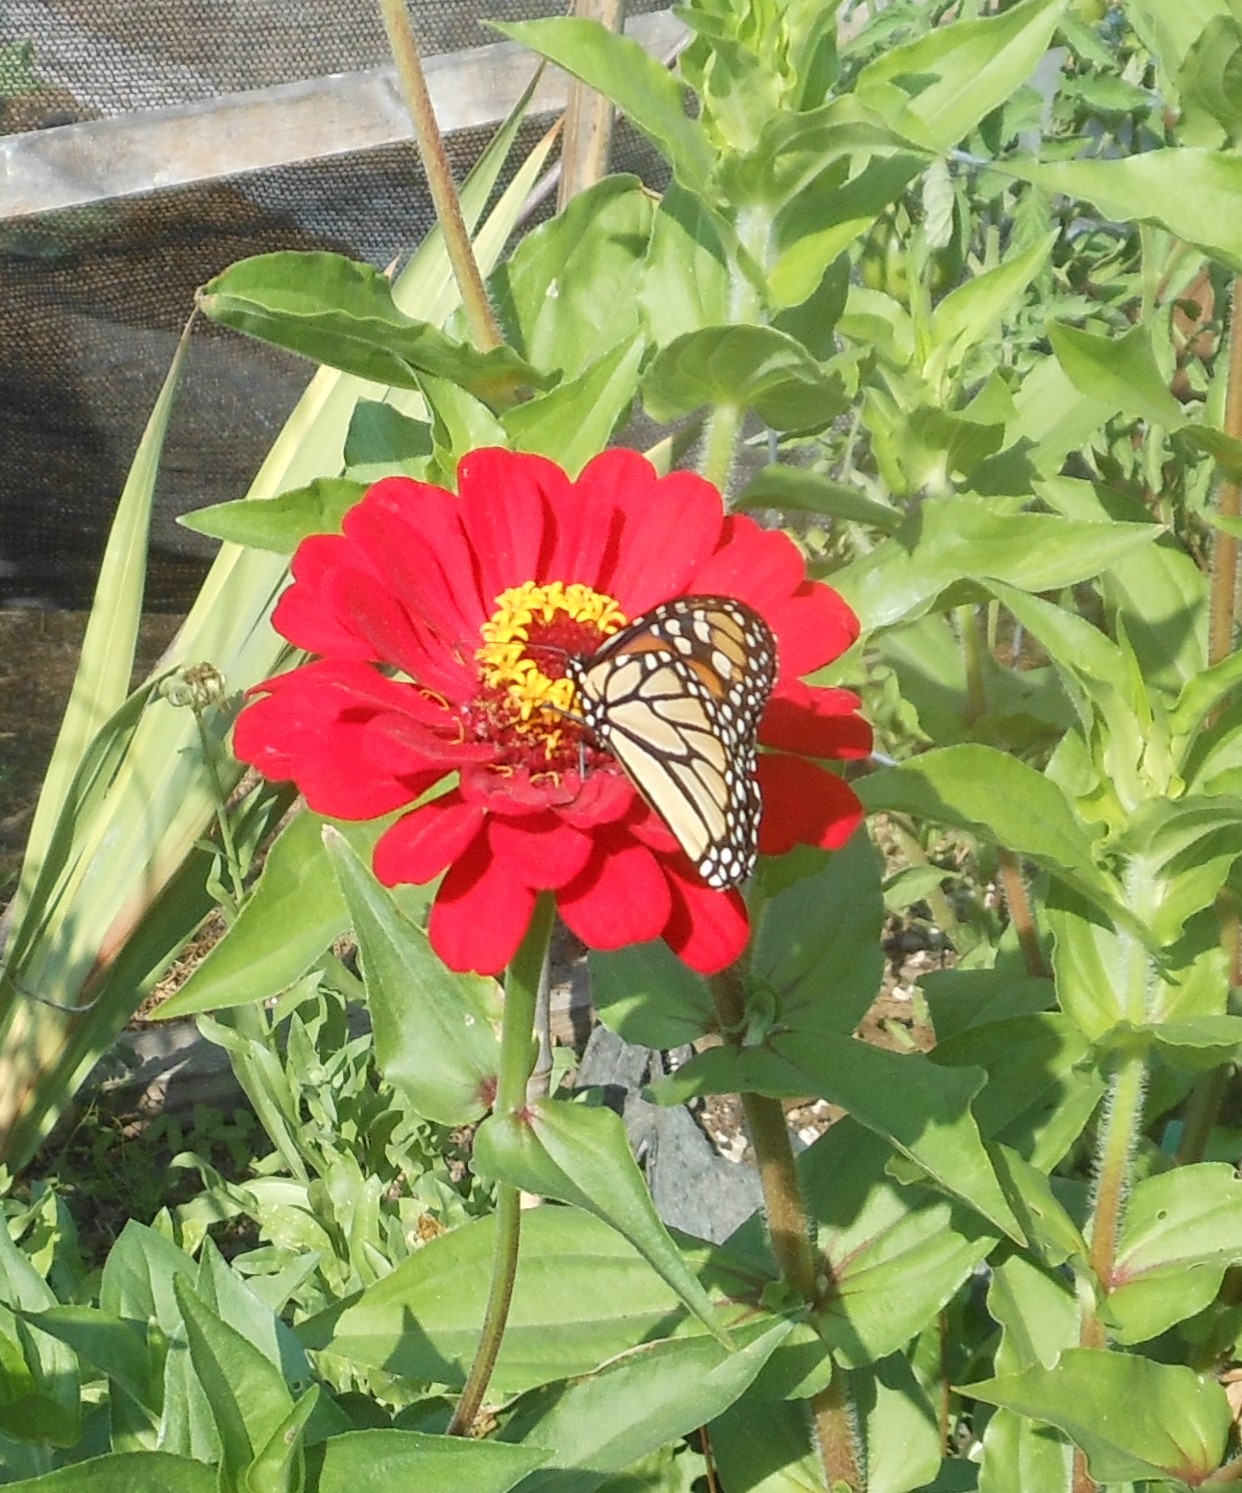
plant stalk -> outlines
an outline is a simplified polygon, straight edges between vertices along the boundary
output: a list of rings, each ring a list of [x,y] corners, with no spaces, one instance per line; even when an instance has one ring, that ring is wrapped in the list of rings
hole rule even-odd
[[[525,1109],[527,1082],[533,1069],[535,1053],[532,1041],[536,1009],[554,921],[555,902],[547,893],[540,895],[529,928],[507,972],[501,1042],[494,1113],[506,1116]],[[503,1183],[497,1187],[497,1228],[491,1285],[479,1345],[459,1401],[447,1430],[450,1435],[469,1435],[478,1414],[498,1356],[510,1307],[519,1254],[521,1203],[518,1189]]]
[[[414,32],[404,0],[379,0],[380,10],[406,106],[411,117],[432,200],[474,342],[480,352],[501,346],[503,339],[472,248],[443,141],[435,115]]]
[[[796,1166],[783,1107],[778,1099],[754,1093],[740,1094],[759,1173],[772,1248],[784,1282],[810,1305],[816,1304],[829,1280],[817,1278],[817,1263],[811,1242],[809,1218],[798,1180]],[[827,1488],[863,1489],[856,1449],[853,1405],[838,1367],[830,1384],[810,1402]],[[727,1044],[741,1046],[746,1036],[746,1005],[742,967],[737,963],[710,980],[721,1034]],[[826,1271],[826,1262],[819,1263],[819,1272]]]
[[[1114,1276],[1117,1245],[1130,1177],[1130,1163],[1141,1128],[1147,1077],[1146,1056],[1138,1050],[1122,1053],[1111,1076],[1109,1091],[1105,1101],[1099,1142],[1089,1258],[1094,1278],[1101,1291],[1108,1291]],[[1106,1346],[1106,1330],[1094,1307],[1084,1309],[1079,1345],[1098,1348]]]
[[[1209,638],[1209,665],[1219,662],[1232,652],[1237,609],[1239,543],[1235,536],[1218,531],[1213,536],[1210,582]],[[1228,383],[1223,423],[1224,433],[1235,439],[1242,438],[1242,276],[1233,282],[1231,298]],[[1232,479],[1220,484],[1217,500],[1217,512],[1222,518],[1237,518],[1242,510],[1242,485]]]

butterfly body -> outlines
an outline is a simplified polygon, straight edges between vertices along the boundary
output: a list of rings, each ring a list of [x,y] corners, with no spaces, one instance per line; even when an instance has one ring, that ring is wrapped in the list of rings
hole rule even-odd
[[[600,745],[614,756],[642,796],[665,821],[707,885],[722,889],[742,883],[754,868],[762,801],[755,775],[757,730],[776,677],[776,650],[772,633],[761,617],[741,602],[721,596],[688,596],[666,603],[631,622],[588,657],[569,659],[565,670],[575,685],[581,718]]]

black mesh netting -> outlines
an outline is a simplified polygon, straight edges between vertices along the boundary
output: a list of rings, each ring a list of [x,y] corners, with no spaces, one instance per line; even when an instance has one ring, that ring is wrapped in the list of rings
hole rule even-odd
[[[33,216],[6,213],[0,176],[0,605],[87,605],[106,530],[135,448],[199,286],[235,259],[279,248],[330,248],[383,265],[421,240],[433,220],[415,150],[411,143],[337,156]],[[389,61],[375,0],[4,0],[0,0],[0,94],[6,50],[30,42],[36,84],[0,101],[0,134],[206,102],[233,93],[374,68]],[[179,512],[240,496],[311,373],[311,365],[199,323],[161,466],[148,606],[173,610],[187,606],[214,547],[173,523]],[[456,52],[496,41],[484,18],[511,20],[563,12],[559,0],[412,0],[417,33],[426,53]],[[657,165],[635,134],[622,126],[614,138],[613,167],[651,176]],[[453,135],[449,142],[456,177],[461,181],[491,135],[481,128]],[[628,0],[631,16],[664,8],[659,0]],[[547,125],[531,120],[515,161]]]

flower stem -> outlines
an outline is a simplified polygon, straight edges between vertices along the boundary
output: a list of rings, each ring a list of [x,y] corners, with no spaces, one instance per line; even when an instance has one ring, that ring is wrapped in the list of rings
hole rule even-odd
[[[415,36],[404,0],[379,0],[380,10],[405,102],[414,126],[420,154],[437,217],[476,348],[484,352],[501,345],[503,339],[472,248],[443,141],[434,112]]]
[[[1147,1076],[1146,1056],[1138,1050],[1121,1054],[1111,1077],[1103,1114],[1097,1158],[1097,1173],[1090,1242],[1090,1261],[1094,1278],[1102,1292],[1109,1290],[1114,1277],[1117,1246],[1130,1175],[1130,1164],[1141,1127]],[[1107,1331],[1093,1306],[1085,1307],[1080,1332],[1080,1346],[1105,1347]]]
[[[811,1243],[809,1219],[800,1187],[784,1109],[778,1099],[746,1091],[740,1095],[760,1177],[771,1244],[783,1281],[811,1306],[822,1293]],[[831,1383],[813,1399],[811,1406],[826,1487],[863,1488],[857,1459],[853,1407],[841,1370],[836,1368]],[[722,1036],[729,1045],[742,1046],[746,1033],[746,1003],[742,968],[737,963],[711,979],[710,983]]]
[[[535,1013],[554,920],[555,902],[549,894],[540,895],[529,928],[507,972],[501,1042],[494,1113],[508,1115],[525,1108],[527,1083],[535,1060],[532,1037]],[[447,1430],[450,1435],[470,1434],[497,1360],[507,1320],[518,1262],[521,1206],[518,1189],[503,1183],[497,1185],[496,1234],[491,1285],[479,1344],[463,1391]]]

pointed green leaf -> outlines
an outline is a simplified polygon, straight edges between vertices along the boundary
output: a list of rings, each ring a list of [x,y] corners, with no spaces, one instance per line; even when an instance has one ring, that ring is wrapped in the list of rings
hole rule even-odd
[[[676,337],[655,356],[642,381],[643,402],[654,420],[666,422],[708,406],[753,410],[768,424],[780,431],[819,429],[831,422],[846,407],[845,381],[807,353],[796,339],[771,327],[735,324],[703,328]]]
[[[713,152],[700,123],[686,115],[682,88],[661,61],[648,55],[636,41],[610,31],[599,22],[581,17],[539,19],[510,24],[492,23],[496,29],[572,73],[607,98],[666,156],[682,186],[694,191],[706,183],[713,167]]]
[[[713,1419],[741,1397],[790,1330],[790,1323],[760,1316],[761,1333],[732,1353],[711,1338],[666,1341],[634,1349],[595,1373],[561,1388],[537,1392],[520,1406],[502,1432],[505,1439],[545,1446],[551,1452],[546,1472],[531,1474],[523,1493],[550,1493],[571,1486],[575,1493],[590,1493],[608,1474],[618,1472],[648,1452]],[[571,1468],[588,1475],[570,1480],[563,1475]]]
[[[636,1248],[694,1314],[722,1341],[728,1341],[711,1302],[656,1214],[647,1185],[633,1157],[621,1118],[611,1110],[546,1098],[528,1106],[520,1115],[492,1114],[475,1136],[474,1164],[482,1175],[521,1189],[573,1204],[608,1222]]]
[[[408,1488],[429,1493],[505,1493],[546,1460],[547,1454],[539,1446],[512,1446],[493,1440],[485,1441],[379,1428],[336,1435],[308,1452],[308,1461],[315,1474],[314,1493],[391,1493]]]
[[[945,1187],[1017,1240],[1022,1236],[990,1165],[969,1105],[984,1083],[981,1071],[938,1068],[920,1054],[898,1055],[831,1031],[785,1035],[775,1030],[761,1046],[713,1048],[701,1053],[672,1075],[650,1086],[656,1102],[671,1104],[702,1095],[751,1091],[786,1098],[814,1095],[838,1104],[889,1142]]]
[[[157,1450],[104,1455],[73,1464],[38,1477],[12,1483],[7,1486],[22,1493],[218,1493],[218,1473],[216,1468],[203,1462]]]
[[[267,500],[239,499],[178,516],[178,522],[192,531],[233,543],[291,556],[302,540],[312,534],[339,533],[344,515],[359,502],[366,490],[364,483],[338,478],[320,478],[306,486]]]
[[[1005,103],[1030,76],[1045,53],[1065,4],[1063,0],[1027,0],[994,17],[981,20],[956,20],[952,26],[937,27],[915,41],[888,49],[861,71],[855,87],[858,100],[906,138],[938,154],[953,148],[994,109]]]
[[[59,822],[74,780],[96,737],[125,703],[134,666],[134,650],[143,603],[150,521],[161,454],[189,343],[187,325],[146,425],[120,497],[106,547],[72,689],[31,824],[18,886],[8,909],[11,927],[19,929],[53,835],[63,828]]]
[[[1028,765],[990,747],[965,744],[923,754],[896,768],[887,769],[863,779],[856,787],[868,812],[900,811],[972,831],[1040,864],[1101,907],[1119,916],[1125,913],[1112,879],[1094,863],[1091,837],[1058,786]]]
[[[996,1243],[996,1235],[975,1213],[926,1186],[898,1184],[891,1173],[892,1147],[848,1115],[835,1124],[798,1158],[798,1174],[817,1226],[819,1246],[830,1269],[832,1286],[813,1323],[838,1362],[852,1368],[869,1364],[903,1348],[938,1315]]]
[[[489,286],[514,347],[537,368],[561,370],[565,380],[577,378],[621,344],[630,345],[642,328],[640,296],[648,241],[655,212],[652,196],[635,176],[609,175],[577,195],[556,216],[525,235],[509,259],[498,268]],[[600,295],[600,285],[608,286],[608,295]]]
[[[959,496],[924,500],[889,539],[834,574],[833,583],[858,614],[866,631],[919,615],[954,584],[969,580],[1000,580],[1027,592],[1056,589],[1096,575],[1114,561],[1159,537],[1159,527],[1150,523],[1095,523],[1067,520],[1055,515],[1000,512],[986,502]]]
[[[772,506],[783,511],[811,512],[869,525],[884,534],[894,532],[903,518],[900,512],[866,496],[855,488],[833,480],[819,473],[782,465],[773,465],[763,469],[747,484],[735,506],[741,511]]]
[[[408,1095],[417,1112],[438,1123],[459,1125],[478,1119],[488,1108],[494,1094],[499,1048],[494,1028],[499,1016],[499,989],[492,979],[451,973],[433,953],[424,933],[398,912],[390,897],[336,829],[325,825],[322,837],[357,935],[374,1029],[377,1061],[386,1078]]]
[[[613,951],[591,951],[589,958],[593,1002],[602,1022],[628,1042],[664,1050],[693,1043],[715,1027],[718,1020],[712,995],[705,979],[676,957],[662,939],[643,944],[635,944]]]
[[[607,351],[575,377],[546,394],[512,407],[501,419],[512,449],[549,456],[573,477],[608,444],[617,426],[629,415],[636,396],[638,370],[647,347],[644,336],[637,334]]]
[[[1052,1368],[1038,1367],[961,1387],[961,1392],[1056,1427],[1070,1437],[1086,1454],[1090,1475],[1100,1483],[1170,1479],[1196,1487],[1221,1465],[1232,1419],[1224,1391],[1208,1376],[1140,1357],[1092,1349],[1068,1349]]]
[[[1008,163],[1015,175],[1057,193],[1092,202],[1107,219],[1160,224],[1177,237],[1195,245],[1236,272],[1242,270],[1242,158],[1235,153],[1172,146],[1113,159],[1071,160],[1058,162]],[[1213,204],[1212,211],[1204,211],[1204,202]]]
[[[1120,1343],[1139,1343],[1154,1337],[1205,1308],[1215,1299],[1226,1269],[1242,1261],[1242,1184],[1231,1164],[1201,1163],[1139,1180],[1128,1199],[1107,1305],[1109,1323]]]
[[[775,1022],[792,1034],[821,1030],[852,1033],[875,999],[883,975],[884,957],[881,934],[885,915],[881,892],[879,860],[866,834],[859,834],[829,858],[821,871],[786,888],[768,901],[755,940],[749,980],[769,986],[776,1000]]]
[[[177,1280],[173,1286],[183,1316],[193,1369],[209,1401],[221,1442],[223,1466],[238,1477],[293,1409],[293,1397],[279,1371],[248,1339],[213,1313],[183,1281]]]
[[[590,1370],[650,1337],[662,1337],[687,1320],[673,1291],[629,1242],[610,1226],[574,1207],[546,1206],[523,1211],[519,1262],[506,1330],[492,1382],[492,1392],[502,1397]],[[298,1336],[308,1349],[325,1350],[347,1362],[429,1382],[460,1386],[474,1357],[489,1291],[496,1234],[494,1214],[432,1240],[344,1308],[336,1307],[297,1326]],[[729,1282],[728,1295],[758,1295],[764,1283],[757,1278],[749,1289]]]
[[[1138,324],[1120,337],[1097,335],[1062,323],[1049,322],[1048,335],[1056,357],[1077,389],[1090,397],[1105,400],[1124,415],[1175,430],[1187,422],[1182,407],[1169,390],[1168,381],[1156,364],[1150,327]]]
[[[639,294],[649,332],[657,345],[664,346],[681,334],[728,321],[729,278],[728,259],[723,236],[727,231],[711,208],[698,196],[673,182],[662,196],[652,223],[645,268]]]
[[[218,323],[377,384],[417,390],[421,373],[454,380],[485,400],[507,400],[523,383],[540,389],[550,382],[507,346],[483,353],[406,314],[395,304],[389,279],[373,266],[323,251],[279,251],[242,260],[208,282],[197,294],[198,308]]]

